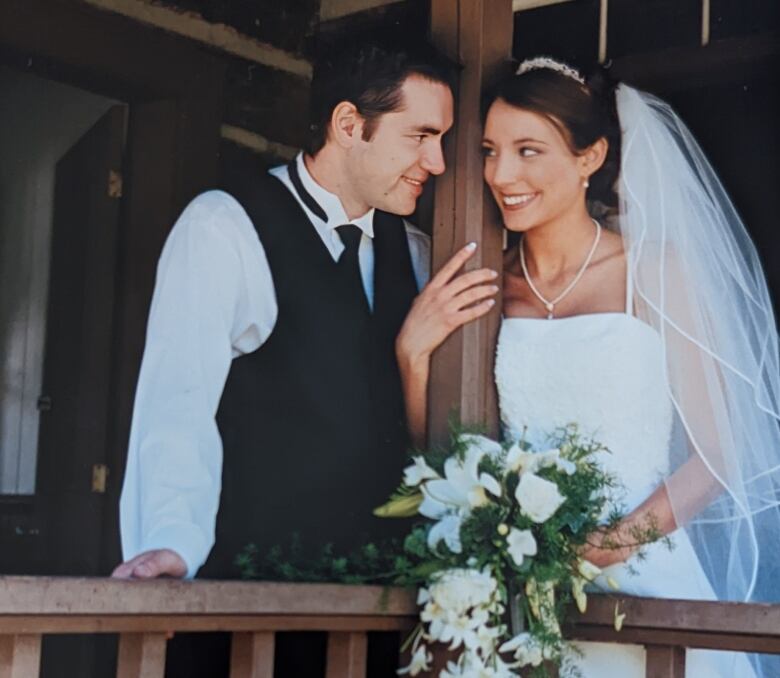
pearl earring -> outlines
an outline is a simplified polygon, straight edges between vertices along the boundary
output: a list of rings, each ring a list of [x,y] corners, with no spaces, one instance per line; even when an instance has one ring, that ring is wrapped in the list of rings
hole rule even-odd
[[[584,178],[582,184],[583,188],[587,189],[589,186],[589,180],[586,178]]]

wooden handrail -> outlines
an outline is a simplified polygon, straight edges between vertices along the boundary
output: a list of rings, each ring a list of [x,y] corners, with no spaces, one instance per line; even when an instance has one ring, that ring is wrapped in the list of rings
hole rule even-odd
[[[780,654],[780,605],[642,598],[626,596],[589,596],[587,612],[583,615],[574,615],[565,633],[573,639],[648,645],[663,645]],[[614,627],[615,605],[626,615],[621,631],[616,631]]]
[[[174,631],[232,631],[231,678],[269,676],[273,665],[274,631],[316,630],[329,632],[328,676],[365,676],[366,634],[370,631],[404,631],[416,625],[418,612],[414,592],[405,589],[329,584],[292,584],[253,582],[153,580],[132,582],[104,579],[27,577],[0,577],[0,678],[27,678],[38,675],[42,634],[77,633],[120,633],[118,678],[163,677],[167,633]],[[574,614],[564,633],[571,639],[644,645],[647,649],[647,676],[683,677],[686,647],[780,654],[780,605],[751,604],[638,598],[613,595],[591,595],[586,614]],[[621,632],[614,630],[615,605],[626,615]]]

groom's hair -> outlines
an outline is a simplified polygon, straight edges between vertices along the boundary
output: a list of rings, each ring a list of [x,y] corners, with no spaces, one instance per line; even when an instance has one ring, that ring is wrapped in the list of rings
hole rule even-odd
[[[317,154],[325,144],[333,111],[338,104],[344,101],[352,102],[365,121],[363,140],[371,140],[379,119],[383,114],[401,109],[403,103],[402,86],[409,76],[416,75],[436,83],[442,83],[452,90],[458,66],[423,40],[409,41],[392,36],[383,38],[366,39],[335,49],[317,59],[310,91],[309,136],[306,150],[312,156]]]

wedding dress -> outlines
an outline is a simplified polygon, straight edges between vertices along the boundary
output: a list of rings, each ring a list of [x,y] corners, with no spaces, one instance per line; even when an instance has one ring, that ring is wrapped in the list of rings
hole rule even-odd
[[[583,435],[593,437],[610,450],[599,454],[602,465],[617,476],[625,491],[623,508],[629,512],[645,500],[670,473],[669,447],[674,423],[674,409],[668,393],[662,341],[656,330],[633,315],[629,279],[625,313],[598,313],[555,319],[504,317],[498,341],[495,372],[504,435],[514,440],[522,436],[537,449],[545,449],[548,436],[567,424],[575,423]],[[717,598],[683,529],[672,534],[673,550],[660,543],[647,547],[645,560],[630,559],[636,574],[631,574],[626,564],[613,565],[603,572],[618,581],[622,593],[641,596],[709,600]],[[572,658],[585,678],[645,678],[645,650],[642,646],[584,642],[577,644],[584,656]],[[689,649],[686,661],[686,675],[690,678],[754,678],[755,674],[745,654]]]

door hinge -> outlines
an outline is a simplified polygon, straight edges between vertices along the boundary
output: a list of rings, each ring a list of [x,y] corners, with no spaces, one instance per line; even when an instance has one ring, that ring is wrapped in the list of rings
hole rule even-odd
[[[108,179],[108,197],[117,199],[122,197],[123,189],[123,178],[121,173],[115,170],[109,170]]]
[[[104,464],[95,464],[92,468],[92,492],[97,493],[106,493],[106,487],[107,477],[109,473],[108,467]]]

